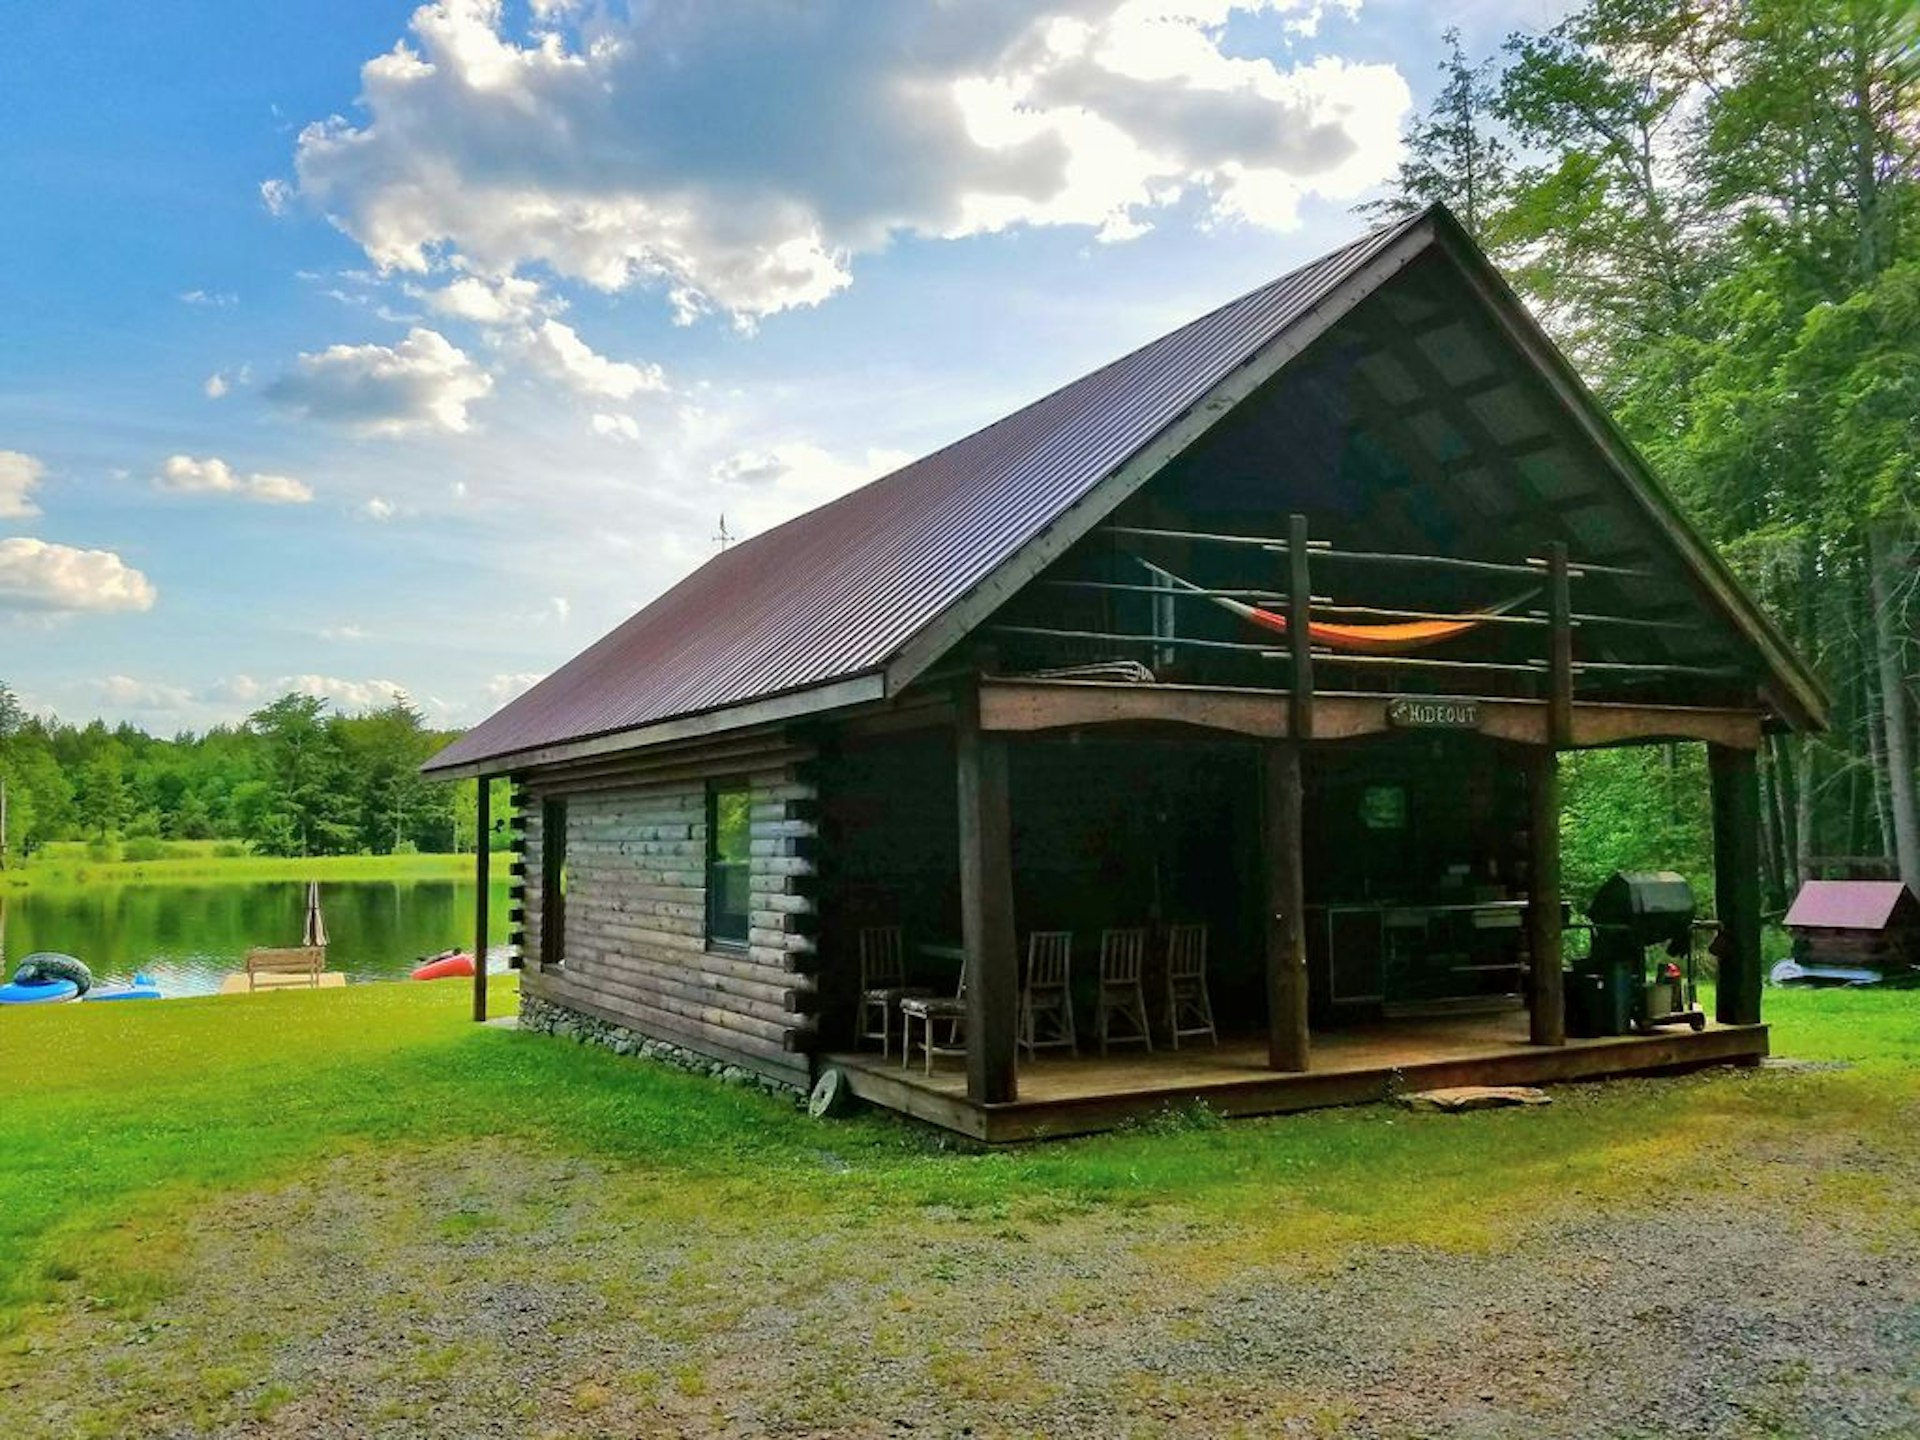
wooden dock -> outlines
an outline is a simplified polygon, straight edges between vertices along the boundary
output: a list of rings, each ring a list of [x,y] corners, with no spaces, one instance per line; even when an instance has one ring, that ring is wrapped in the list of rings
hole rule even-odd
[[[263,974],[253,977],[251,984],[246,972],[237,972],[224,978],[218,993],[223,996],[339,988],[347,985],[347,977],[341,972],[322,972],[316,977],[288,974]]]
[[[969,1102],[964,1068],[948,1062],[927,1075],[918,1056],[910,1068],[872,1052],[832,1054],[822,1061],[843,1068],[854,1096],[992,1144],[1095,1132],[1199,1102],[1230,1117],[1273,1114],[1382,1100],[1397,1092],[1467,1085],[1530,1085],[1674,1072],[1720,1064],[1756,1064],[1769,1053],[1766,1025],[1711,1025],[1700,1034],[1680,1028],[1643,1035],[1568,1040],[1564,1047],[1529,1044],[1525,1015],[1509,1014],[1398,1021],[1312,1033],[1309,1071],[1294,1073],[1267,1069],[1265,1036],[1225,1039],[1220,1046],[1145,1053],[1132,1048],[1105,1058],[1044,1056],[1020,1061],[1017,1099],[1000,1105]]]

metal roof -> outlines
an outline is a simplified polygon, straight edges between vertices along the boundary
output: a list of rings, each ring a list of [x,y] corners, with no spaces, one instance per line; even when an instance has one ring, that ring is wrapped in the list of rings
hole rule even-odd
[[[1371,233],[1158,339],[960,441],[719,554],[599,641],[435,756],[429,771],[468,767],[877,672],[914,637],[1388,245],[1427,218],[1424,213]]]
[[[1785,926],[1876,931],[1883,929],[1894,914],[1907,887],[1900,881],[1834,881],[1812,880],[1803,886],[1785,917]]]

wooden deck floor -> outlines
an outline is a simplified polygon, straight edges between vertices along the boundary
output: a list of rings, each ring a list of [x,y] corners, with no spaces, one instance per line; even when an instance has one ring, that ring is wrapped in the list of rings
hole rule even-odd
[[[1698,1035],[1681,1027],[1649,1035],[1570,1040],[1563,1048],[1527,1044],[1527,1021],[1522,1013],[1415,1019],[1313,1033],[1310,1071],[1299,1075],[1266,1069],[1264,1039],[1224,1038],[1219,1048],[1117,1049],[1107,1057],[1048,1055],[1021,1061],[1018,1099],[1006,1105],[978,1106],[967,1100],[963,1065],[952,1059],[937,1061],[932,1075],[871,1052],[830,1054],[822,1061],[845,1069],[853,1093],[860,1098],[992,1143],[1094,1132],[1199,1100],[1228,1115],[1257,1115],[1379,1100],[1396,1091],[1468,1084],[1534,1084],[1672,1071],[1726,1063],[1755,1063],[1769,1052],[1766,1026],[1710,1026]]]

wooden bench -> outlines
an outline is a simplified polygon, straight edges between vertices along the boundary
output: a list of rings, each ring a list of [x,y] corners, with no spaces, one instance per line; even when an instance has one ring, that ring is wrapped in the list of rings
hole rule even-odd
[[[320,988],[326,953],[324,945],[311,947],[255,948],[247,952],[245,963],[248,990],[303,983],[313,988]]]

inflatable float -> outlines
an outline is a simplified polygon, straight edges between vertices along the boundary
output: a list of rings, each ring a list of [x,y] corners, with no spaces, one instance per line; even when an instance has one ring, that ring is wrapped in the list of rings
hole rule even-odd
[[[475,972],[473,956],[465,952],[449,950],[428,958],[410,972],[413,980],[435,980],[449,978],[471,978]]]
[[[11,981],[0,988],[0,1004],[34,1004],[57,1003],[80,997],[92,988],[92,976],[87,966],[75,957],[53,952],[37,952],[27,956],[17,968]]]
[[[100,985],[92,987],[84,997],[87,1002],[133,1000],[155,1000],[163,998],[162,993],[153,979],[144,973],[136,973],[131,982]]]

